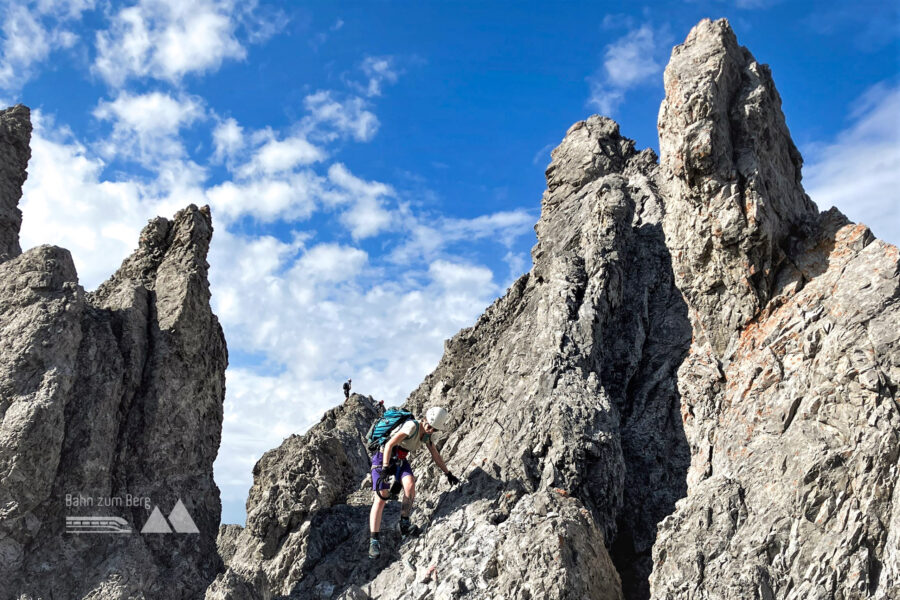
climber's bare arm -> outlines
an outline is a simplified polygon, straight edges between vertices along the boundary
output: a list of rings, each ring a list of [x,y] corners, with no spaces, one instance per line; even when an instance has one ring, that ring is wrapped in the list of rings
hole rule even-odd
[[[432,442],[428,442],[428,448],[434,461],[441,470],[445,473],[449,472],[443,460],[435,446]]]
[[[384,447],[382,463],[384,467],[387,467],[394,447],[401,442],[408,436],[404,432],[399,432],[392,437]]]

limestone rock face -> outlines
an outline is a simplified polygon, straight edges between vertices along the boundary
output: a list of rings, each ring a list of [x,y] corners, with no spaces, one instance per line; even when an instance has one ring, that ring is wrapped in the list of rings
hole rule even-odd
[[[221,508],[211,469],[219,447],[227,354],[221,329],[210,309],[206,256],[212,231],[208,209],[190,206],[170,220],[157,217],[142,233],[138,250],[95,292],[86,294],[80,286],[70,254],[64,249],[45,245],[19,254],[17,234],[3,240],[9,258],[0,265],[0,598],[160,598],[197,598],[222,568],[215,546]],[[20,186],[27,157],[27,108],[15,107],[0,115],[0,164],[0,200],[19,199],[6,185],[17,172]],[[167,516],[180,499],[199,533],[140,534],[155,505]],[[127,533],[80,534],[67,531],[67,517],[118,517]],[[4,214],[19,214],[14,204]]]
[[[254,482],[248,498],[246,527],[223,525],[219,535],[220,550],[226,559],[227,571],[219,576],[206,593],[208,600],[230,598],[270,598],[288,594],[322,557],[342,544],[351,530],[359,529],[360,519],[365,523],[366,515],[331,514],[336,505],[345,505],[347,496],[356,491],[370,461],[362,438],[378,414],[377,404],[372,398],[354,394],[346,402],[325,414],[320,422],[303,436],[293,435],[276,448],[263,455],[254,468]]]
[[[678,283],[690,306],[695,340],[678,376],[686,434],[692,454],[687,496],[659,527],[651,586],[654,598],[732,598],[831,599],[900,597],[900,549],[898,545],[900,416],[896,399],[900,368],[900,278],[897,248],[875,239],[865,226],[850,223],[834,209],[818,214],[800,186],[800,159],[788,134],[769,72],[738,44],[726,21],[703,21],[674,52],[666,73],[666,95],[659,122],[666,212],[664,225]]]
[[[32,129],[29,109],[22,104],[0,111],[0,262],[20,255],[19,235],[22,219],[18,204],[22,194],[22,187],[27,177],[26,168],[31,155],[29,143]]]
[[[664,77],[666,93],[658,121],[667,214],[664,224],[669,249],[675,257],[677,282],[695,316],[695,328],[719,357],[732,350],[739,330],[749,323],[774,296],[773,284],[789,250],[786,246],[791,236],[806,236],[818,212],[800,185],[802,158],[790,138],[769,67],[757,63],[746,48],[740,47],[727,21],[705,21],[693,28],[684,44],[675,47]]]
[[[620,598],[646,592],[656,523],[673,511],[676,500],[684,495],[689,449],[681,427],[676,372],[689,347],[691,330],[686,307],[677,290],[661,226],[663,211],[655,180],[658,169],[653,151],[637,152],[609,118],[594,117],[574,125],[552,157],[533,256],[535,265],[471,327],[448,341],[441,364],[410,397],[407,406],[419,415],[432,405],[446,406],[456,421],[452,432],[437,436],[440,453],[463,482],[452,491],[424,449],[412,462],[418,476],[415,521],[426,528],[423,536],[404,541],[396,534],[398,503],[388,503],[383,524],[384,556],[373,563],[367,558],[368,514],[372,496],[365,483],[369,465],[361,440],[375,413],[356,396],[301,438],[291,438],[256,464],[247,527],[235,541],[231,530],[223,530],[219,544],[233,552],[228,571],[209,590],[207,599],[291,597],[444,598]],[[328,471],[320,456],[340,463],[340,470]]]
[[[900,598],[900,413],[896,400],[900,363],[900,263],[897,250],[832,209],[821,214],[801,188],[801,158],[790,137],[770,71],[739,45],[727,21],[702,21],[675,50],[665,75],[666,96],[659,115],[662,162],[621,136],[615,122],[598,116],[575,124],[551,157],[531,268],[470,327],[446,342],[444,358],[406,402],[417,415],[438,404],[451,410],[455,427],[437,438],[441,454],[463,482],[452,490],[424,451],[413,462],[418,477],[415,520],[426,529],[420,537],[403,540],[393,530],[399,507],[389,503],[383,522],[383,557],[373,562],[366,557],[369,493],[361,439],[371,416],[370,404],[356,397],[301,438],[291,438],[256,467],[247,530],[223,528],[218,541],[231,566],[210,589],[206,598],[402,598],[828,599]],[[341,463],[355,476],[344,480],[311,456],[328,453],[356,457]]]

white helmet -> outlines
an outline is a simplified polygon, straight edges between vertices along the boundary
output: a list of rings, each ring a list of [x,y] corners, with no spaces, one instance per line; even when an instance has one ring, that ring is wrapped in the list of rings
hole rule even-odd
[[[445,409],[437,406],[429,408],[424,419],[436,429],[444,431],[450,420],[450,413]]]

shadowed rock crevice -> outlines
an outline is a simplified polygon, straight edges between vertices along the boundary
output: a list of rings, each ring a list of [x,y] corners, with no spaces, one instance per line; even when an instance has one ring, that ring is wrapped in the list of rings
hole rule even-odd
[[[656,536],[657,524],[674,511],[676,502],[687,493],[686,478],[690,460],[690,449],[683,429],[677,372],[689,349],[691,338],[691,329],[685,302],[675,286],[670,257],[659,222],[639,225],[629,251],[627,286],[623,307],[612,319],[614,334],[610,335],[611,347],[603,361],[603,378],[620,408],[623,456],[626,466],[623,507],[617,523],[617,534],[609,550],[621,577],[625,598],[642,599],[650,597],[648,578],[652,569],[652,549]],[[649,218],[660,217],[661,205],[642,205]]]

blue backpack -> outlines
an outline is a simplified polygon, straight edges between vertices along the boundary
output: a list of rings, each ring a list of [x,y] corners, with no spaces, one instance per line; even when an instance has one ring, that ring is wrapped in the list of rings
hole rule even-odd
[[[386,410],[371,426],[366,436],[367,447],[370,452],[377,452],[390,439],[392,432],[408,421],[414,419],[414,415],[410,412],[404,409],[396,407],[391,407]],[[418,434],[419,423],[416,420],[416,427],[413,437]]]

